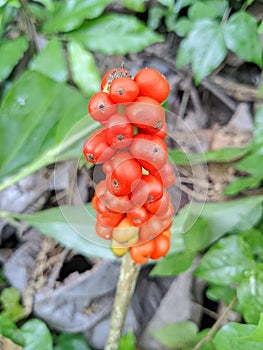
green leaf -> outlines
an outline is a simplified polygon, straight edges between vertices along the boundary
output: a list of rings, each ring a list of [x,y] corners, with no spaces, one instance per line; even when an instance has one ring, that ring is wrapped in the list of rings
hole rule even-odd
[[[62,2],[58,1],[54,2],[55,9],[48,19],[44,24],[43,30],[47,33],[68,32],[78,27],[82,24],[85,19],[93,19],[101,15],[106,7],[110,2],[110,0],[67,0]]]
[[[193,5],[189,7],[188,12],[188,17],[190,21],[194,21],[205,18],[216,18],[217,16],[217,10],[213,3],[204,1],[195,1]]]
[[[223,300],[227,305],[232,301],[236,294],[236,290],[232,288],[229,286],[225,286],[214,284],[210,284],[208,287],[207,291],[206,289],[206,294],[209,299],[213,301],[221,301]]]
[[[181,43],[178,51],[176,64],[177,68],[181,68],[188,63],[192,63],[192,67],[196,84],[200,83],[202,79],[213,71],[224,59],[227,52],[221,26],[215,21],[208,19],[204,19],[194,23],[193,29],[187,37]]]
[[[164,325],[160,328],[153,331],[151,333],[160,343],[170,348],[174,349],[178,349],[189,347],[195,344],[195,342],[198,330],[197,326],[192,322],[185,321],[185,322],[172,323]]]
[[[181,9],[182,9],[194,3],[196,1],[194,0],[177,0],[174,7],[175,13],[179,13]]]
[[[116,55],[139,52],[149,45],[154,43],[163,41],[163,37],[149,29],[145,24],[133,16],[117,14],[107,14],[97,19],[92,20],[82,26],[82,27],[67,35],[69,39],[72,39],[80,42],[89,50],[102,53],[108,55]]]
[[[0,40],[0,49],[1,53],[0,68],[0,82],[2,82],[9,76],[13,69],[19,61],[23,56],[28,47],[28,41],[26,37],[22,36],[21,36],[14,40],[8,40],[6,39]]]
[[[1,0],[0,3],[0,7],[1,7],[5,6],[8,0]]]
[[[24,350],[53,350],[53,340],[50,332],[48,328],[44,322],[38,319],[32,319],[28,321],[20,328],[25,339],[25,345]]]
[[[196,340],[196,344],[197,344],[206,336],[207,336],[208,331],[209,333],[210,328],[205,328],[207,329],[204,329],[200,332],[198,334]],[[205,345],[204,343],[200,349],[201,350],[215,350],[215,348],[211,345],[211,340],[210,341],[210,342],[206,342]],[[213,335],[212,338],[210,338],[213,339]]]
[[[257,32],[257,22],[255,17],[246,12],[235,12],[229,19],[223,28],[224,36],[227,47],[229,49],[247,61],[255,63],[261,67],[262,65],[262,51],[261,44],[259,36]]]
[[[251,252],[255,257],[263,260],[263,236],[262,232],[254,228],[251,229],[243,232],[242,231],[241,235],[246,241],[249,245]]]
[[[11,339],[13,342],[19,345],[24,346],[25,342],[25,339],[20,329],[17,328],[15,324],[10,318],[5,315],[1,315],[0,313],[0,334],[7,338]]]
[[[169,31],[174,31],[175,29],[175,28],[177,17],[174,12],[173,10],[167,10],[165,16],[165,24],[168,32]]]
[[[163,8],[158,6],[153,6],[149,8],[149,9],[147,21],[147,26],[152,29],[154,30],[158,28],[160,26],[162,18],[165,16],[166,12],[167,11]]]
[[[243,277],[241,284],[238,286],[237,291],[238,300],[240,304],[241,309],[244,320],[248,323],[257,324],[259,320],[260,314],[263,309],[263,264],[257,263],[254,269],[247,271]]]
[[[75,42],[71,42],[68,44],[69,58],[72,73],[72,77],[74,81],[77,85],[87,96],[91,96],[100,89],[100,82],[101,78],[96,66],[94,58],[92,54],[83,48],[81,44]]]
[[[86,206],[62,206],[52,209],[45,210],[34,214],[35,215],[13,214],[13,217],[25,221],[43,233],[53,238],[68,248],[76,250],[85,255],[103,258],[108,258],[112,259],[114,257],[109,247],[109,242],[97,236],[95,230],[96,214],[90,204]]]
[[[132,331],[129,331],[121,338],[120,345],[118,350],[136,350],[136,339]]]
[[[32,62],[30,66],[32,70],[36,71],[58,82],[66,82],[68,78],[68,74],[66,60],[65,58],[61,41],[57,39],[51,39],[48,43],[44,50],[38,54]]]
[[[253,175],[255,176],[253,177],[259,177],[263,178],[263,155],[261,154],[253,153],[247,156],[236,164],[235,167],[237,169]]]
[[[81,153],[82,147],[80,143],[77,148],[72,147],[79,141],[83,144],[85,136],[96,128],[97,124],[88,118],[82,118],[83,113],[86,109],[87,102],[79,92],[72,88],[66,85],[58,83],[36,72],[30,71],[26,71],[13,85],[4,98],[0,111],[0,178],[15,174],[0,185],[1,190],[20,180],[24,177],[46,165],[65,158],[65,151],[70,150],[71,152],[67,157],[78,157]],[[5,152],[7,148],[10,152]]]
[[[9,287],[4,289],[1,294],[0,300],[2,304],[3,312],[2,310],[2,315],[6,315],[8,317],[13,321],[17,321],[23,318],[24,314],[24,310],[22,306],[21,304],[20,306],[20,295],[18,291],[14,288],[13,287]]]
[[[263,313],[260,314],[260,319],[258,324],[255,330],[249,335],[241,338],[242,340],[247,341],[259,342],[263,343]]]
[[[193,25],[189,20],[188,18],[184,17],[180,17],[176,22],[174,26],[174,30],[178,36],[184,37],[188,35],[192,29]]]
[[[122,0],[124,7],[125,7],[136,12],[144,12],[146,9],[145,5],[145,1],[143,0]]]
[[[208,246],[210,242],[210,237],[211,233],[210,232],[212,228],[209,227],[207,220],[201,217],[199,217],[190,228],[190,229],[185,232],[184,237],[185,245],[186,249],[193,251],[197,251],[202,249]],[[192,218],[188,216],[188,220],[192,220]],[[186,224],[187,226],[187,222],[186,220]]]
[[[254,129],[254,142],[257,144],[262,145],[263,141],[263,105],[261,104],[258,108],[255,114]]]
[[[90,350],[90,346],[89,348],[85,339],[82,335],[62,333],[62,334],[59,335],[57,339],[57,343],[55,347],[54,346],[54,350]]]
[[[173,223],[171,229],[170,229],[172,234],[170,240],[171,245],[170,248],[169,253],[176,253],[181,252],[185,250],[185,245],[183,233],[184,222],[185,222],[187,214],[187,211],[181,210],[174,218]]]
[[[167,255],[159,261],[158,262],[151,272],[150,276],[172,276],[177,275],[185,271],[192,266],[193,261],[195,257],[195,253],[191,251],[183,251],[185,252],[181,252]]]
[[[200,261],[199,265],[195,271],[195,275],[209,282],[225,285],[242,281],[244,277],[245,272],[254,266],[254,260],[249,248],[245,241],[240,236],[228,236],[230,237],[223,238],[212,246]]]
[[[174,2],[176,1],[172,0],[157,0],[159,3],[169,8],[172,8],[174,6]]]
[[[51,12],[55,11],[54,10],[54,2],[53,4],[52,0],[34,0],[34,1],[43,5]]]
[[[188,12],[188,16],[191,21],[195,21],[204,18],[221,18],[226,10],[228,5],[228,2],[224,0],[205,0],[201,1],[195,1],[192,6],[189,7]]]
[[[179,149],[173,149],[169,151],[169,155],[173,161],[177,164],[181,165],[196,164],[211,162],[221,163],[230,162],[238,159],[242,157],[248,153],[249,149],[249,146],[240,148],[238,147],[228,148],[224,148],[214,151],[210,151],[202,153],[185,153]]]
[[[259,221],[262,215],[262,208],[263,196],[253,196],[249,197],[245,197],[237,200],[214,203],[206,203],[201,211],[202,204],[196,204],[191,205],[188,215],[196,215],[199,217],[201,212],[202,218],[206,219],[211,229],[207,244],[212,243],[227,233],[244,231],[249,229]]]
[[[217,333],[213,340],[213,344],[215,345],[216,350],[227,350],[231,349],[238,350],[262,350],[262,344],[255,342],[245,341],[241,338],[252,333],[256,328],[256,326],[231,322],[222,327]]]
[[[185,251],[186,245],[195,249],[208,246],[227,233],[233,233],[248,230],[258,222],[262,216],[262,208],[263,196],[253,196],[220,203],[191,203],[185,206],[179,212],[174,218],[172,227],[171,246],[170,253],[176,253]],[[202,230],[204,230],[204,240],[202,237],[200,244],[198,241]],[[198,232],[196,240],[194,239],[194,231]],[[189,233],[189,239],[187,236]]]
[[[263,176],[261,177],[249,176],[251,177],[245,177],[239,178],[235,180],[227,186],[224,190],[224,195],[235,195],[247,189],[253,189],[259,187],[262,181],[263,177]]]

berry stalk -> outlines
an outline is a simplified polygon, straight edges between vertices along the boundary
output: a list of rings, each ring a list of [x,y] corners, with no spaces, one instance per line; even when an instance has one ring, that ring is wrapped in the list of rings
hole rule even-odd
[[[127,313],[131,298],[133,294],[140,269],[140,265],[135,263],[131,258],[129,253],[126,253],[123,258],[118,282],[112,311],[110,324],[108,338],[104,350],[118,350],[123,327]]]

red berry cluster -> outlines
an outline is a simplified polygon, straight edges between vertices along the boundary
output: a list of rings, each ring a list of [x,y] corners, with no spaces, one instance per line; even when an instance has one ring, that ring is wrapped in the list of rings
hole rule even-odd
[[[111,241],[111,249],[119,257],[129,250],[134,261],[138,263],[144,263],[150,259],[158,259],[166,254],[170,247],[170,229],[174,212],[170,196],[166,189],[175,183],[175,174],[172,164],[168,162],[168,151],[164,139],[167,133],[167,127],[164,110],[161,104],[167,97],[170,90],[168,81],[160,72],[152,68],[143,68],[133,77],[125,68],[115,68],[106,73],[101,82],[101,91],[94,94],[88,105],[88,110],[91,117],[100,123],[102,127],[91,135],[85,142],[83,148],[83,153],[88,162],[96,164],[103,164],[102,169],[105,174],[105,179],[97,184],[92,204],[97,213],[96,231],[99,236]]]

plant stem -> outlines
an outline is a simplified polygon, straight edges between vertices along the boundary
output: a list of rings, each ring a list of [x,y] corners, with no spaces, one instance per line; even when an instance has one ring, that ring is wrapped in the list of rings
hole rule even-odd
[[[124,255],[120,271],[120,273],[112,311],[109,332],[107,342],[104,350],[118,350],[123,327],[128,309],[131,298],[133,294],[138,276],[140,270],[140,266],[134,262],[130,256],[129,251]]]
[[[33,46],[33,51],[35,52],[39,52],[40,50],[40,45],[39,45],[37,32],[34,24],[29,6],[27,0],[20,0],[21,7],[23,11],[27,28],[28,36]]]
[[[227,315],[233,307],[236,301],[237,301],[237,297],[235,296],[231,301],[227,308],[225,310],[220,316],[217,320],[213,325],[205,337],[198,342],[193,349],[194,350],[199,350],[206,342],[210,341],[211,338],[214,333],[218,330],[221,325],[222,321],[226,318]]]

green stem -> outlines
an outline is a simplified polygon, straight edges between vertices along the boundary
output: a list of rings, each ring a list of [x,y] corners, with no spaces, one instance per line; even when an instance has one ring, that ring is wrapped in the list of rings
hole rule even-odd
[[[133,294],[138,276],[140,269],[140,265],[136,264],[132,259],[128,251],[124,256],[121,267],[113,308],[111,316],[111,320],[107,342],[104,350],[118,350],[119,348],[120,340],[122,335],[122,331],[131,298]]]

